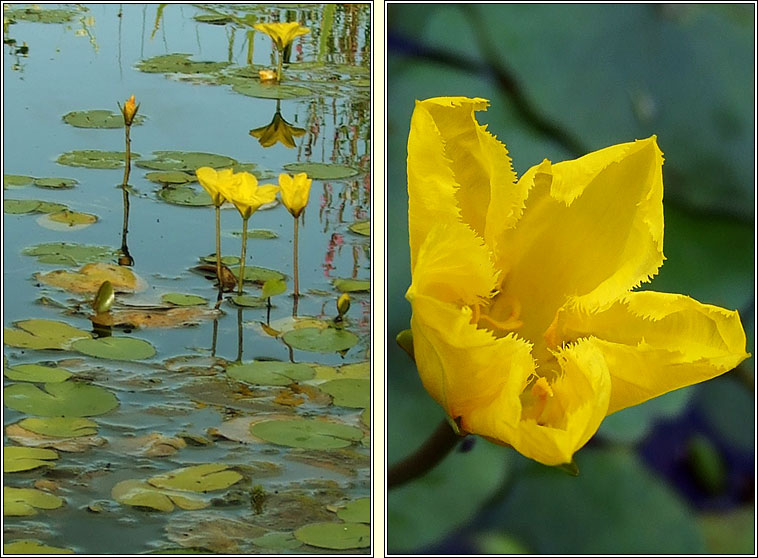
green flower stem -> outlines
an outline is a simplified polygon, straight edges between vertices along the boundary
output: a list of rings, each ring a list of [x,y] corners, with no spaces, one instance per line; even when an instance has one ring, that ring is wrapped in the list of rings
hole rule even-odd
[[[220,257],[221,259],[220,242],[220,205],[215,205],[216,215],[216,266],[218,283],[219,287],[220,292],[223,288],[221,273],[221,264]]]
[[[278,51],[278,60],[277,79],[277,83],[280,83],[282,80],[283,55],[283,50],[277,49]]]
[[[298,266],[298,243],[299,223],[299,219],[295,217],[294,222],[294,231],[293,254],[293,263],[294,285],[294,296],[299,298],[299,289]]]
[[[242,241],[241,256],[238,281],[238,295],[242,296],[243,290],[244,275],[245,265],[246,252],[247,234],[247,226],[249,217],[243,219]]]
[[[454,432],[447,420],[443,420],[433,433],[416,452],[388,469],[387,480],[387,490],[394,488],[423,475],[432,469],[448,455],[462,438]]]
[[[123,181],[123,185],[127,186],[130,173],[131,160],[130,143],[130,126],[125,124],[125,168]]]

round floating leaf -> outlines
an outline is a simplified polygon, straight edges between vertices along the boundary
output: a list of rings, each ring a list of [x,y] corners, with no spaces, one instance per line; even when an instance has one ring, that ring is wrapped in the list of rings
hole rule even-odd
[[[144,282],[129,268],[113,264],[99,263],[92,263],[84,265],[80,270],[75,272],[64,270],[55,270],[44,274],[36,273],[35,278],[39,281],[48,285],[60,288],[73,293],[97,293],[104,282],[109,281],[115,292],[134,292],[144,288]]]
[[[72,126],[83,128],[91,128],[112,129],[124,127],[124,115],[107,110],[97,109],[99,110],[76,111],[70,112],[63,116],[63,121]],[[144,121],[144,116],[138,114],[133,120],[132,125],[141,125]]]
[[[152,477],[147,482],[152,486],[163,489],[199,492],[206,492],[228,488],[243,478],[241,474],[231,469],[226,465],[218,463],[211,463],[177,469],[170,472]]]
[[[247,231],[247,238],[252,239],[274,239],[278,238],[278,234],[272,231],[264,229],[255,229]],[[239,231],[235,231],[231,233],[234,236],[241,237],[243,232]]]
[[[293,550],[299,548],[303,544],[295,538],[292,532],[269,532],[262,536],[250,539],[252,543],[258,547],[271,551]]]
[[[3,207],[4,213],[11,214],[24,214],[36,212],[41,202],[38,200],[23,200],[7,199],[3,201]]]
[[[369,292],[371,287],[371,282],[367,280],[345,279],[338,278],[333,280],[333,284],[339,291],[344,293],[361,292]]]
[[[10,20],[16,20],[43,23],[63,23],[71,21],[74,17],[81,14],[81,10],[71,9],[43,9],[34,6],[32,7],[15,9],[4,11],[4,18]]]
[[[98,358],[129,361],[134,360],[141,360],[153,357],[156,353],[155,348],[147,341],[141,339],[126,337],[105,337],[97,339],[83,339],[73,343],[71,348],[84,354]]]
[[[3,545],[3,551],[6,555],[19,554],[74,554],[73,550],[66,548],[55,547],[46,545],[34,540],[26,539],[22,539]]]
[[[209,301],[205,298],[200,296],[177,293],[167,293],[162,295],[161,299],[163,302],[179,306],[187,306],[204,305]]]
[[[371,223],[369,219],[357,221],[349,225],[348,229],[354,233],[364,236],[370,236],[371,232]]]
[[[318,180],[335,180],[349,178],[358,175],[359,171],[351,167],[338,164],[331,164],[305,162],[301,163],[293,163],[285,164],[284,168],[290,172],[295,173],[306,173],[310,178]]]
[[[24,488],[16,488],[3,486],[3,516],[28,516],[35,515],[38,509],[55,509],[63,505],[64,500],[56,496],[40,490]]]
[[[337,511],[337,515],[342,521],[353,523],[364,523],[369,524],[371,520],[371,497],[365,497],[363,498],[359,498],[350,502],[344,507]]]
[[[22,420],[17,424],[26,430],[45,436],[58,437],[66,438],[71,437],[91,436],[97,433],[97,423],[87,418],[75,417],[31,417]]]
[[[33,182],[34,178],[30,176],[20,175],[3,174],[3,180],[4,188],[15,187],[21,187],[29,185]]]
[[[125,152],[114,152],[95,150],[76,150],[61,154],[56,161],[60,164],[71,166],[101,169],[115,169],[124,166]],[[141,156],[139,154],[132,152],[131,157],[133,161]]]
[[[267,299],[260,297],[253,296],[247,295],[238,295],[230,298],[233,304],[243,307],[258,308],[267,306]]]
[[[98,220],[97,216],[90,214],[72,211],[65,209],[62,211],[41,216],[37,221],[41,225],[48,229],[63,231],[77,230],[88,226],[97,222]]]
[[[35,178],[33,183],[36,186],[44,188],[57,189],[64,189],[73,188],[78,182],[77,180],[68,178],[46,177],[44,178]]]
[[[144,177],[153,182],[163,184],[183,184],[197,181],[195,176],[182,171],[159,171],[147,173]]]
[[[59,383],[49,383],[44,385],[44,391],[33,384],[14,384],[4,388],[4,395],[5,405],[15,410],[32,415],[47,417],[83,417],[103,414],[117,407],[119,403],[115,395],[103,388],[78,382],[67,381]]]
[[[259,385],[284,386],[297,382],[314,378],[314,370],[308,364],[273,361],[253,361],[237,365],[232,365],[227,368],[227,374],[233,378],[247,383]]]
[[[20,348],[39,349],[64,349],[76,339],[91,339],[91,334],[62,322],[40,319],[35,319],[15,323],[18,329],[4,328],[4,344]]]
[[[241,81],[235,80],[231,88],[236,92],[251,97],[269,99],[290,99],[313,95],[312,91],[303,87],[288,84],[262,83],[258,81]]]
[[[273,280],[278,280],[285,281],[285,275],[278,271],[257,266],[245,266],[244,281],[263,284],[268,281]],[[234,274],[235,278],[238,278],[239,272],[239,266],[230,267],[230,271]]]
[[[368,379],[342,378],[325,382],[319,385],[319,388],[333,397],[333,404],[353,408],[364,408],[369,406],[371,402],[371,385]]]
[[[286,292],[287,288],[285,281],[278,279],[270,279],[264,283],[262,287],[261,298],[269,298]]]
[[[306,351],[324,353],[340,352],[348,349],[354,346],[358,341],[358,337],[354,334],[346,330],[331,328],[305,328],[301,329],[297,329],[286,332],[283,336],[285,343],[295,348]]]
[[[160,198],[167,202],[178,205],[195,206],[205,206],[214,205],[210,196],[204,189],[197,189],[188,185],[181,186],[162,189],[158,194]]]
[[[230,157],[216,154],[201,152],[161,151],[155,151],[153,159],[145,160],[137,162],[137,166],[160,171],[182,171],[194,175],[195,170],[201,167],[222,168],[230,167],[238,164],[238,161]]]
[[[315,547],[338,550],[369,547],[371,542],[371,530],[369,526],[361,523],[329,523],[325,522],[309,524],[299,528],[294,532],[294,536],[304,543]]]
[[[152,73],[173,73],[190,74],[209,73],[216,72],[223,69],[230,64],[226,62],[196,61],[189,60],[190,54],[178,53],[173,53],[154,57],[149,59],[143,60],[137,63],[137,69],[143,72]]]
[[[362,431],[355,427],[312,419],[296,419],[292,420],[274,420],[255,423],[251,427],[252,434],[271,443],[293,447],[318,450],[343,448],[349,446],[363,437]]]
[[[138,480],[126,480],[118,483],[112,488],[112,497],[120,503],[133,506],[150,508],[160,511],[169,512],[173,511],[176,505],[183,509],[190,510],[204,509],[209,504],[191,493],[166,490],[152,486],[146,482]]]
[[[70,265],[81,265],[87,263],[97,262],[112,259],[115,254],[113,248],[106,246],[101,246],[54,242],[41,244],[24,249],[22,253],[26,255],[37,257],[41,263]]]
[[[10,446],[3,448],[3,472],[7,473],[31,470],[43,466],[54,467],[55,464],[49,460],[58,459],[59,455],[53,450],[41,448],[34,448]]]
[[[234,265],[239,265],[240,259],[238,256],[221,256],[221,262],[225,265],[229,266]],[[214,254],[201,258],[203,262],[216,264],[216,255]]]
[[[66,209],[66,206],[58,203],[41,201],[39,205],[36,209],[37,213],[51,213],[60,211]]]
[[[371,425],[371,412],[370,407],[366,407],[361,414],[361,421],[365,426],[370,427]]]
[[[9,368],[4,368],[4,374],[9,380],[43,383],[53,383],[65,381],[73,375],[70,372],[62,368],[52,367],[34,364],[24,364]]]
[[[203,14],[194,16],[195,21],[216,25],[223,25],[232,22],[232,20],[229,16],[222,14]]]

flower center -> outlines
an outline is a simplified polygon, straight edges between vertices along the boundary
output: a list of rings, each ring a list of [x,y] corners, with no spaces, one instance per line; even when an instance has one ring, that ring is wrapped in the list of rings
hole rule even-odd
[[[523,321],[519,319],[521,311],[521,305],[519,301],[511,295],[500,294],[496,297],[492,304],[488,305],[484,305],[478,303],[471,306],[472,314],[471,323],[477,326],[492,330],[494,332],[501,331],[507,333],[518,329],[523,325]]]

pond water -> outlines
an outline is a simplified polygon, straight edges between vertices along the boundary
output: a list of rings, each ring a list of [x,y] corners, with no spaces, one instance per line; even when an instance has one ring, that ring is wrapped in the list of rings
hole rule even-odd
[[[136,553],[162,551],[233,553],[369,553],[370,540],[370,350],[371,344],[370,245],[371,154],[370,5],[5,5],[4,9],[3,282],[4,368],[4,552],[26,552],[54,547],[81,553]],[[262,184],[277,184],[279,173],[307,172],[313,179],[309,203],[300,221],[298,258],[300,297],[293,296],[293,218],[281,203],[262,207],[249,219],[244,299],[232,300],[237,291],[219,294],[215,284],[215,209],[193,175],[199,165],[253,172]],[[278,52],[271,38],[253,24],[294,21],[309,29],[285,49],[281,84],[263,80],[258,71],[277,69]],[[130,132],[132,161],[128,186],[123,188],[124,127],[101,128],[93,110],[110,110],[124,124],[119,108],[133,94],[140,108]],[[233,205],[221,208],[221,254],[233,273],[240,255],[242,219]],[[93,322],[92,300],[104,279],[123,278],[111,308]],[[111,168],[102,168],[102,154],[73,154],[85,150],[120,153]],[[338,297],[348,291],[351,305],[343,320],[336,320]]]

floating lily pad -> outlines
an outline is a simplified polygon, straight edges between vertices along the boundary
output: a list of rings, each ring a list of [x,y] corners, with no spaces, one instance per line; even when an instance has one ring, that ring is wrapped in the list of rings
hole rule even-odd
[[[369,292],[371,287],[371,282],[367,280],[346,279],[338,278],[333,280],[333,284],[339,291],[344,293],[361,292]]]
[[[115,169],[124,166],[125,152],[120,152],[93,150],[76,150],[61,154],[57,159],[57,162],[64,165],[100,169]],[[132,161],[141,157],[138,153],[131,152]]]
[[[96,358],[131,361],[150,358],[156,354],[155,348],[147,341],[141,339],[126,337],[105,337],[97,339],[83,339],[73,343],[71,347],[72,349]]]
[[[201,152],[193,152],[173,151],[170,150],[166,151],[155,151],[153,159],[144,160],[137,162],[137,166],[158,171],[182,171],[188,173],[193,174],[197,168],[204,167],[210,167],[215,169],[231,167],[238,164],[237,160],[230,157],[216,154]]]
[[[271,280],[279,280],[284,281],[286,277],[281,272],[274,270],[257,266],[245,266],[244,281],[262,284]],[[234,277],[238,279],[239,275],[239,266],[229,268],[234,275]]]
[[[89,436],[97,433],[97,423],[89,419],[80,417],[32,417],[21,420],[18,424],[24,429],[44,436],[59,437],[63,438]]]
[[[36,433],[26,429],[19,423],[8,425],[5,430],[6,437],[22,446],[32,448],[45,448],[54,449],[67,452],[83,452],[93,447],[101,446],[107,443],[104,438],[92,435],[84,436],[67,437],[51,436]]]
[[[371,542],[371,530],[369,526],[361,523],[336,523],[324,522],[306,525],[297,529],[294,533],[295,537],[304,543],[315,547],[338,550],[369,547]]]
[[[238,256],[221,256],[221,263],[228,266],[239,265],[240,259]],[[216,254],[211,254],[213,255],[206,256],[202,258],[201,257],[202,261],[215,264],[216,262]]]
[[[202,509],[208,506],[208,502],[188,492],[166,490],[154,487],[144,481],[130,479],[117,483],[112,489],[111,493],[113,498],[120,503],[132,506],[149,508],[165,512],[170,512],[174,510],[176,505],[185,510],[193,510]]]
[[[76,111],[70,112],[62,117],[64,122],[75,127],[86,128],[115,129],[124,127],[124,118],[123,114],[114,112],[107,110],[98,109],[96,110]],[[132,122],[132,125],[141,125],[144,121],[144,116],[140,115],[136,115]]]
[[[348,228],[351,232],[364,236],[370,236],[371,232],[371,223],[369,219],[358,221],[351,224]]]
[[[333,397],[333,403],[336,405],[354,408],[364,408],[369,406],[371,402],[371,389],[370,380],[366,379],[344,378],[331,380],[319,385],[319,388]]]
[[[173,471],[152,477],[147,482],[152,486],[163,489],[197,492],[206,492],[228,488],[243,478],[241,474],[234,470],[230,469],[228,465],[217,463],[211,463],[177,469]]]
[[[224,25],[228,23],[232,22],[231,17],[223,14],[202,14],[194,16],[194,19],[199,22],[211,24],[216,25]]]
[[[65,231],[78,230],[98,222],[97,216],[85,213],[72,211],[65,209],[61,211],[40,216],[37,221],[40,225],[53,230]]]
[[[3,486],[3,516],[28,516],[35,515],[38,509],[55,509],[63,505],[64,501],[62,498],[37,489],[21,488],[16,488]]]
[[[44,391],[33,384],[14,384],[4,388],[4,399],[5,405],[15,410],[32,415],[47,417],[79,417],[94,416],[106,413],[118,406],[118,399],[109,391],[100,387],[78,382],[68,381],[59,383],[49,383],[44,385]]]
[[[272,420],[255,423],[251,427],[252,434],[271,443],[287,446],[308,449],[320,450],[341,448],[349,446],[363,437],[363,432],[359,429],[351,426],[313,419],[295,419],[291,420]]]
[[[68,243],[62,242],[54,242],[36,245],[23,250],[23,254],[36,257],[40,263],[70,265],[81,265],[86,263],[99,262],[112,259],[115,255],[113,248],[106,246],[100,246]]]
[[[144,176],[150,181],[161,184],[173,184],[177,185],[195,182],[197,178],[193,175],[182,171],[157,171],[148,173]]]
[[[200,61],[189,60],[190,54],[178,53],[163,55],[158,56],[138,62],[136,66],[138,70],[148,73],[174,73],[189,74],[212,73],[223,69],[230,64],[226,62]]]
[[[305,328],[288,331],[283,336],[283,341],[294,348],[306,351],[324,353],[340,352],[348,349],[354,346],[358,341],[358,337],[352,333],[346,330],[331,328]]]
[[[81,10],[69,9],[42,9],[38,7],[30,7],[28,8],[21,8],[4,11],[3,15],[5,19],[12,20],[43,23],[63,23],[71,21],[74,17],[81,14]]]
[[[308,380],[314,377],[314,370],[308,364],[273,361],[254,361],[237,365],[232,365],[227,368],[227,373],[230,377],[244,382],[258,385],[285,386],[298,381]]]
[[[204,189],[200,189],[187,185],[181,185],[181,186],[162,189],[158,194],[160,198],[167,202],[178,205],[195,206],[205,206],[214,205],[210,195]]]
[[[264,229],[255,229],[247,231],[247,239],[274,239],[278,238],[278,234],[273,231],[268,230]],[[239,231],[233,231],[231,234],[234,236],[241,237],[243,232]]]
[[[371,497],[365,497],[363,498],[359,498],[350,502],[344,507],[337,511],[337,515],[342,521],[353,523],[364,523],[369,524],[371,520]]]
[[[20,200],[8,199],[3,201],[4,212],[10,214],[44,213],[49,213],[67,209],[65,205],[56,203],[40,201],[41,200]]]
[[[33,276],[44,284],[60,288],[73,293],[97,293],[104,282],[109,281],[115,292],[134,292],[144,288],[144,281],[127,267],[104,263],[90,263],[81,267],[78,271],[56,270],[45,273],[37,273]]]
[[[371,412],[370,407],[366,407],[361,414],[361,421],[365,426],[370,427],[371,425]]]
[[[310,178],[318,180],[335,180],[349,178],[360,174],[357,169],[345,165],[305,162],[301,163],[293,163],[285,164],[284,167],[287,171],[294,173],[306,173]]]
[[[34,179],[34,177],[23,175],[19,175],[3,174],[3,182],[4,188],[15,187],[21,187],[26,186],[32,183]]]
[[[39,349],[66,349],[74,340],[91,338],[91,334],[62,322],[40,319],[34,319],[14,323],[18,329],[4,328],[4,344],[20,348]]]
[[[31,470],[43,466],[54,467],[52,460],[58,459],[58,453],[50,449],[38,448],[32,448],[11,446],[3,448],[3,472],[7,473]]]
[[[179,306],[191,306],[207,304],[208,300],[201,296],[177,293],[167,293],[162,295],[161,299],[163,302]]]
[[[35,178],[33,182],[35,186],[53,189],[65,189],[72,188],[79,182],[76,180],[67,178],[47,177],[42,178]]]
[[[260,297],[248,295],[238,295],[230,298],[231,302],[237,306],[252,308],[259,308],[264,307],[268,305],[267,299]]]
[[[287,291],[287,286],[285,281],[280,279],[270,279],[264,283],[262,287],[261,298],[269,298],[283,293]]]
[[[306,88],[289,84],[262,83],[259,81],[239,81],[235,80],[231,88],[236,92],[251,97],[269,99],[278,99],[282,100],[308,96],[313,95],[312,91]]]
[[[366,379],[370,378],[371,369],[369,360],[361,362],[343,365],[338,368],[334,368],[330,366],[316,365],[316,380],[331,380],[341,378],[362,378]]]
[[[294,538],[293,532],[269,532],[262,536],[250,539],[253,544],[268,551],[274,551],[280,555],[284,550],[293,550],[299,548],[304,543]]]
[[[44,383],[53,383],[65,381],[73,375],[70,372],[62,368],[51,367],[35,364],[22,364],[11,368],[4,368],[4,375],[10,380],[31,382]]]
[[[18,540],[3,545],[3,551],[5,555],[22,554],[74,554],[73,550],[66,548],[57,547],[46,545],[34,540],[26,539]]]

